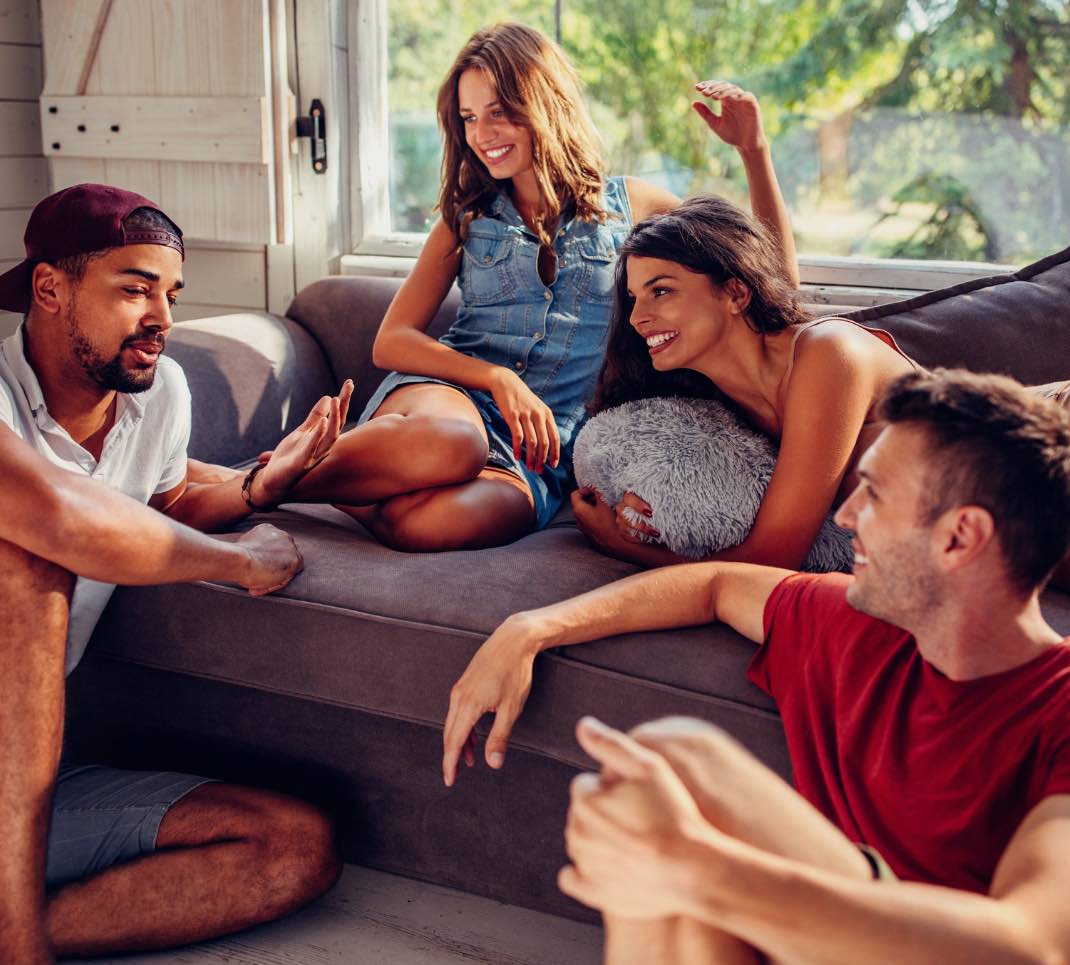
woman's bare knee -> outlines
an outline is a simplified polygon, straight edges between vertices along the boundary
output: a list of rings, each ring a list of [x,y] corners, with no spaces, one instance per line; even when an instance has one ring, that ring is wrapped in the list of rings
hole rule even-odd
[[[405,421],[405,443],[409,451],[420,453],[424,458],[433,460],[437,467],[441,467],[449,482],[462,482],[476,478],[485,466],[489,451],[489,445],[484,434],[478,426],[462,418],[432,416],[423,414],[415,414],[402,417]]]

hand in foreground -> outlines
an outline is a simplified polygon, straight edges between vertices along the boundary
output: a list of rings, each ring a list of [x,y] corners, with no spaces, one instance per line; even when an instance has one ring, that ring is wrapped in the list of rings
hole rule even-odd
[[[244,547],[248,555],[248,569],[238,582],[248,590],[250,596],[261,596],[285,588],[303,568],[303,559],[292,538],[285,532],[269,524],[260,524],[240,536],[236,542]]]
[[[291,488],[308,472],[328,455],[346,421],[350,399],[354,388],[353,381],[347,379],[337,397],[324,396],[315,405],[304,422],[279,442],[272,452],[261,454],[260,460],[265,468],[254,478],[251,495],[256,505],[274,505],[283,500]]]
[[[474,726],[485,712],[495,712],[495,720],[485,746],[485,758],[488,766],[497,769],[503,765],[510,733],[523,708],[531,687],[533,663],[538,648],[531,643],[531,635],[521,614],[506,620],[481,646],[452,690],[443,735],[444,754],[442,766],[445,785],[452,786],[455,780],[461,755],[469,768],[475,765]]]
[[[560,458],[560,437],[552,411],[526,384],[515,372],[505,368],[495,369],[495,378],[491,387],[491,394],[511,433],[514,455],[519,460],[523,451],[525,465],[529,469],[541,474],[546,465],[556,469]]]
[[[752,151],[766,148],[767,144],[762,123],[759,104],[754,94],[726,81],[709,80],[697,83],[695,87],[698,92],[710,100],[720,104],[720,114],[716,113],[702,101],[694,101],[692,106],[714,133],[722,140],[742,152]]]
[[[697,841],[713,842],[721,836],[704,821],[693,799],[667,762],[658,754],[589,716],[577,724],[577,736],[585,751],[603,766],[602,775],[584,774],[574,780],[566,830],[566,847],[571,863],[560,871],[558,881],[562,892],[605,913],[631,919],[654,919],[686,914],[696,917],[697,881],[709,870],[692,861]]]

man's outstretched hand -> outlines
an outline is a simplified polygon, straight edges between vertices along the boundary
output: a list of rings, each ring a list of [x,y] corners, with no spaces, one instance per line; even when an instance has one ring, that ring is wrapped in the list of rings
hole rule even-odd
[[[273,506],[284,500],[291,489],[330,452],[345,424],[354,387],[352,380],[345,380],[338,397],[325,396],[318,401],[302,424],[283,439],[272,452],[263,454],[260,460],[266,463],[253,481],[251,496],[257,506]]]

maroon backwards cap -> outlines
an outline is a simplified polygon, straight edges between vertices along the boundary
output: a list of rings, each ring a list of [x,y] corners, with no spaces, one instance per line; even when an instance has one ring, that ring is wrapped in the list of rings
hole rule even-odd
[[[122,221],[137,208],[148,208],[168,217],[154,202],[135,193],[107,185],[88,183],[70,187],[49,196],[38,203],[31,214],[24,236],[26,259],[0,277],[0,308],[25,314],[30,308],[30,283],[33,267],[39,262],[52,262],[75,255],[134,244],[159,244],[175,248],[185,259],[180,230],[175,225],[175,233],[158,229],[125,229]]]

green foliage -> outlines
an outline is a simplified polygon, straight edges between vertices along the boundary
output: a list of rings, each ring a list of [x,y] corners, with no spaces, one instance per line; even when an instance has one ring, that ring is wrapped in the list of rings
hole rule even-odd
[[[716,141],[690,108],[695,81],[717,77],[734,80],[759,94],[780,177],[802,235],[835,250],[902,256],[1025,261],[1065,245],[1070,197],[1070,4],[1056,0],[560,0],[562,42],[581,74],[613,171],[648,177],[682,194],[713,190],[739,200],[745,196],[745,178],[735,152]],[[450,2],[442,0],[390,0],[390,89],[396,170],[395,222],[422,231],[437,191],[437,158],[429,150],[435,92],[453,57],[475,28],[504,19],[518,19],[553,34],[556,4],[542,0]],[[841,231],[833,223],[846,198],[852,207]],[[823,219],[814,225],[799,225],[801,219]],[[839,142],[827,135],[846,132]]]

